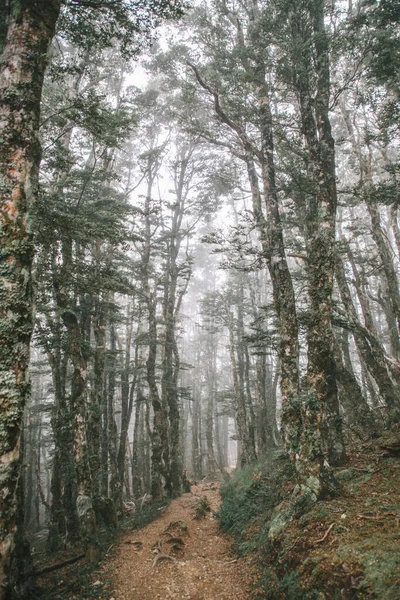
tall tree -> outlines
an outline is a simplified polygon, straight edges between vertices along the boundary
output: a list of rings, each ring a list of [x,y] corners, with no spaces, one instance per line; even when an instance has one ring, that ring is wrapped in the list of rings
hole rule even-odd
[[[0,118],[2,137],[0,157],[0,179],[1,199],[0,208],[1,242],[0,336],[0,394],[2,401],[2,420],[0,446],[2,485],[1,497],[0,558],[0,593],[3,598],[9,585],[8,578],[16,528],[16,497],[19,472],[19,442],[22,413],[29,389],[27,370],[32,324],[32,292],[31,271],[33,252],[31,221],[33,205],[36,197],[41,153],[38,135],[43,80],[48,59],[48,49],[54,35],[62,0],[11,0],[1,12],[2,20],[0,39],[2,53],[0,71]],[[94,36],[91,44],[86,37],[87,46],[96,46],[93,40],[112,45],[117,38],[123,50],[132,44],[132,34],[142,31],[148,33],[159,17],[181,15],[179,3],[149,4],[139,11],[134,3],[113,3],[88,5],[78,0],[64,6],[63,23],[71,36],[75,30],[75,39],[86,40],[79,28],[83,21],[82,16],[89,16]],[[99,37],[99,20],[104,21]]]
[[[17,492],[20,473],[20,435],[22,414],[29,391],[28,368],[30,339],[32,331],[32,291],[31,270],[34,251],[32,239],[31,211],[37,195],[39,169],[41,152],[38,134],[40,114],[40,103],[44,76],[48,58],[48,48],[54,35],[61,2],[57,0],[30,0],[26,2],[12,1],[9,6],[8,25],[2,48],[0,71],[0,124],[2,140],[0,155],[0,232],[1,236],[0,259],[0,397],[1,404],[0,463],[1,488],[0,500],[0,598],[5,598],[8,592],[11,557],[15,547],[15,538],[17,527]]]

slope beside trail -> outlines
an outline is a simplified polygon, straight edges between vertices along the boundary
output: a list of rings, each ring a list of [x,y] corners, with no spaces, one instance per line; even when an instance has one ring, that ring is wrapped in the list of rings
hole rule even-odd
[[[245,600],[250,598],[250,590],[252,575],[248,565],[241,559],[237,559],[232,552],[232,543],[219,529],[218,522],[209,511],[204,518],[193,519],[201,498],[206,497],[213,512],[219,507],[220,499],[217,484],[203,484],[192,488],[192,492],[173,500],[162,516],[142,529],[132,531],[124,534],[116,554],[108,563],[107,567],[112,569],[114,582],[111,600],[155,600],[159,599],[222,600]],[[173,560],[163,557],[162,554],[171,556]]]

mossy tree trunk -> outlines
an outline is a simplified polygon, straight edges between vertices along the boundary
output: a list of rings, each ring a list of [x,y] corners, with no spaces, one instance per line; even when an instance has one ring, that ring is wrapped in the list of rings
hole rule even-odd
[[[246,400],[243,386],[240,381],[237,356],[236,351],[237,341],[235,333],[235,322],[231,307],[228,305],[226,308],[228,315],[228,320],[227,324],[229,336],[229,350],[232,373],[234,395],[235,401],[235,419],[240,443],[239,462],[242,467],[254,463],[256,459],[255,452],[248,423]]]
[[[51,513],[51,520],[48,547],[50,551],[53,545],[59,545],[58,536],[65,534],[70,542],[78,540],[80,536],[78,516],[75,502],[77,493],[76,476],[73,457],[73,443],[70,410],[67,403],[66,392],[66,380],[68,353],[62,351],[63,339],[61,330],[62,326],[59,318],[52,320],[48,317],[47,323],[53,334],[52,347],[48,348],[47,354],[52,373],[55,402],[55,406],[51,421],[54,439],[54,457],[51,490],[52,494]]]
[[[298,101],[301,128],[307,154],[305,163],[310,189],[306,199],[306,239],[308,284],[310,307],[310,318],[307,335],[308,355],[306,390],[302,405],[302,432],[299,451],[298,468],[307,484],[318,496],[326,492],[332,481],[327,461],[331,464],[341,464],[345,456],[338,402],[333,345],[332,316],[332,299],[334,268],[334,252],[337,199],[335,172],[335,150],[329,117],[330,85],[329,41],[324,24],[324,0],[310,0],[301,7],[291,3],[288,15],[292,34],[292,51],[296,48],[296,54],[292,53],[294,86]]]
[[[143,418],[145,399],[143,395],[142,387],[138,384],[136,399],[135,413],[133,437],[132,452],[131,462],[132,468],[132,492],[134,498],[139,498],[142,494],[144,490],[142,484],[143,478],[140,476],[144,466],[139,459],[140,453],[140,429],[141,421]]]
[[[150,399],[153,411],[153,428],[151,432],[151,494],[156,501],[164,496],[163,482],[168,476],[169,465],[168,420],[166,403],[162,401],[157,384],[156,371],[158,340],[157,317],[157,283],[155,291],[151,287],[150,276],[152,267],[151,260],[152,227],[151,214],[152,209],[151,202],[153,186],[159,165],[157,154],[148,156],[147,169],[147,192],[145,202],[145,228],[144,243],[141,266],[141,281],[147,313],[148,331],[148,354],[146,362],[146,375]]]
[[[0,474],[2,485],[0,496],[0,599],[5,598],[10,591],[10,567],[17,529],[17,490],[20,473],[20,433],[23,409],[29,392],[28,368],[30,339],[32,330],[32,298],[31,269],[34,252],[33,248],[31,222],[33,204],[36,199],[41,151],[38,135],[42,87],[47,60],[47,51],[54,34],[60,7],[60,0],[12,0],[9,5],[7,31],[5,25],[7,19],[2,19],[2,51],[0,69],[0,127],[2,140],[0,152],[0,374],[1,427],[0,432]]]
[[[163,315],[165,326],[162,346],[162,377],[161,382],[162,402],[167,407],[169,420],[168,465],[166,483],[166,488],[169,495],[180,495],[182,486],[182,468],[180,454],[180,415],[178,401],[177,378],[179,367],[179,358],[174,351],[176,342],[175,338],[176,320],[175,307],[178,276],[178,271],[176,263],[178,249],[175,246],[175,240],[171,238],[169,254],[167,261],[167,271],[165,277]]]
[[[99,295],[95,298],[92,325],[95,344],[93,366],[93,382],[91,386],[90,397],[90,401],[88,407],[88,422],[87,427],[89,450],[89,463],[93,485],[93,498],[95,506],[101,495],[101,477],[102,473],[101,456],[102,418],[103,395],[105,392],[105,367],[106,345],[107,307],[106,300]],[[96,244],[97,246],[96,251],[98,251],[100,244]]]
[[[339,391],[340,393],[339,398],[344,409],[346,418],[348,425],[357,430],[360,436],[365,435],[372,437],[376,436],[379,429],[372,412],[363,394],[360,386],[355,376],[351,365],[346,365],[345,361],[342,356],[341,348],[335,338],[335,351],[336,373]]]
[[[73,453],[77,485],[77,497],[76,502],[82,537],[84,541],[88,558],[92,560],[97,560],[99,556],[99,549],[97,541],[97,532],[93,502],[93,484],[90,467],[87,433],[88,416],[87,411],[87,359],[83,350],[83,344],[85,332],[84,328],[87,317],[81,301],[82,323],[78,320],[78,312],[67,291],[71,275],[73,251],[72,240],[65,240],[62,245],[62,263],[59,271],[56,275],[54,281],[57,303],[61,313],[62,322],[67,331],[68,349],[68,356],[73,368],[70,392],[70,416],[72,420]]]
[[[115,504],[117,505],[122,493],[120,485],[118,470],[117,457],[118,449],[117,445],[118,439],[118,431],[117,424],[115,420],[115,412],[114,408],[116,385],[116,355],[117,353],[115,323],[113,318],[110,318],[109,326],[110,330],[110,348],[107,363],[107,374],[108,384],[106,393],[107,395],[107,432],[110,484],[110,496]]]
[[[280,385],[282,397],[282,409],[281,430],[286,450],[293,460],[296,456],[301,428],[301,416],[297,399],[299,392],[299,379],[298,358],[299,354],[298,339],[298,327],[294,291],[291,276],[286,259],[282,228],[275,179],[274,151],[272,131],[272,118],[270,110],[264,107],[264,147],[266,163],[263,168],[263,187],[266,209],[266,216],[263,211],[261,191],[253,157],[248,154],[246,159],[247,169],[252,195],[254,216],[259,230],[263,253],[266,260],[272,283],[273,299],[279,335],[278,357],[280,368]],[[269,91],[264,89],[265,94]]]

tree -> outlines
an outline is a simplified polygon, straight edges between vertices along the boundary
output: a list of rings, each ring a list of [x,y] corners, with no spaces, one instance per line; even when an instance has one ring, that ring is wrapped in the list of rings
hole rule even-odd
[[[0,101],[0,116],[3,141],[0,157],[1,197],[0,213],[1,225],[1,259],[0,334],[0,378],[2,406],[2,423],[0,445],[2,478],[1,509],[1,540],[0,586],[2,597],[6,592],[16,529],[16,497],[19,472],[19,444],[22,413],[29,390],[27,371],[32,323],[32,296],[31,271],[33,252],[31,221],[32,209],[37,193],[40,152],[38,136],[41,96],[45,70],[48,60],[48,48],[54,36],[62,1],[29,0],[25,2],[13,0],[9,3],[7,15],[2,9],[2,15],[7,17],[7,27],[0,31],[2,46]],[[127,48],[130,34],[145,17],[147,32],[153,24],[152,16],[176,16],[182,13],[179,5],[147,5],[145,10],[137,13],[135,5],[103,2],[87,3],[83,0],[66,4],[64,15],[68,15],[72,24],[82,24],[82,15],[79,11],[82,7],[98,19],[101,13],[106,13],[108,26],[99,39],[107,39],[110,46],[117,30],[115,26],[124,22],[123,35],[118,34],[120,43]]]
[[[32,240],[31,214],[37,193],[40,158],[40,146],[38,135],[42,86],[48,58],[48,48],[54,35],[61,1],[48,1],[12,2],[1,60],[0,85],[0,117],[2,136],[0,156],[0,184],[1,194],[0,215],[1,251],[0,326],[0,375],[1,423],[0,444],[2,489],[0,495],[0,598],[5,598],[9,582],[12,554],[15,548],[18,503],[17,498],[18,480],[20,473],[20,435],[22,414],[29,391],[28,369],[30,340],[32,329],[32,291],[31,270],[34,251]]]

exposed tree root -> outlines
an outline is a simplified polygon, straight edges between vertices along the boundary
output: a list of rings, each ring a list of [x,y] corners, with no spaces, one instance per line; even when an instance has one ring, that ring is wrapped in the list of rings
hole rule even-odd
[[[153,558],[152,564],[153,568],[159,561],[163,560],[167,560],[176,561],[176,558],[173,557],[163,552],[162,548],[162,544],[161,540],[158,540],[155,551],[154,552],[156,553],[154,557]]]

